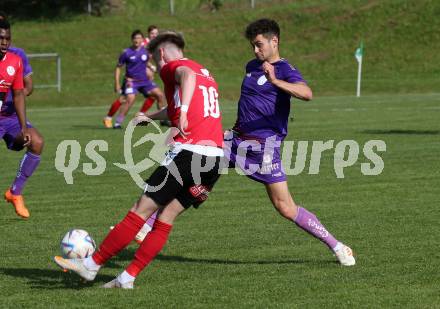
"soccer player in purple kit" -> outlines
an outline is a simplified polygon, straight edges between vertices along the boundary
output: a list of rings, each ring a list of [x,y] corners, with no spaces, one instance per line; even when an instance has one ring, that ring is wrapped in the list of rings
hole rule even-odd
[[[30,134],[30,139],[24,136],[16,108],[15,99],[10,91],[5,100],[0,98],[0,136],[5,142],[9,150],[19,151],[27,146],[27,151],[24,155],[20,163],[17,175],[11,187],[5,192],[4,197],[6,201],[12,203],[17,214],[23,218],[27,218],[31,215],[25,205],[24,200],[22,195],[22,191],[28,179],[33,173],[40,163],[40,156],[43,149],[44,141],[41,135],[30,123],[26,121],[26,134]],[[2,26],[0,26],[0,58],[6,59],[8,53],[12,53],[20,57],[23,65],[22,76],[24,87],[22,91],[24,96],[30,95],[33,89],[32,82],[32,70],[25,52],[21,49],[10,45],[11,36],[10,29],[4,29],[9,26],[4,15],[0,13],[0,22]]]
[[[355,265],[355,260],[351,249],[336,239],[323,225],[314,214],[295,203],[289,191],[286,176],[281,165],[280,146],[287,134],[287,129],[291,97],[306,101],[312,100],[312,92],[300,72],[279,55],[280,29],[276,21],[269,19],[261,19],[247,25],[245,36],[250,42],[256,58],[246,64],[246,73],[241,88],[241,94],[238,104],[238,115],[234,128],[230,131],[225,131],[225,156],[229,158],[229,167],[236,165],[251,179],[264,184],[269,197],[273,205],[279,214],[319,240],[326,244],[335,255],[341,265],[348,266]]]
[[[120,56],[115,71],[115,91],[120,92],[126,96],[126,102],[121,108],[113,127],[119,129],[126,115],[133,104],[134,104],[137,93],[142,93],[146,97],[152,96],[157,100],[159,109],[166,106],[164,94],[156,84],[148,78],[147,73],[148,54],[146,50],[142,45],[144,38],[143,33],[139,30],[134,30],[131,36],[132,42],[132,46],[124,50]],[[121,89],[120,79],[121,67],[126,66],[126,73],[122,88]]]

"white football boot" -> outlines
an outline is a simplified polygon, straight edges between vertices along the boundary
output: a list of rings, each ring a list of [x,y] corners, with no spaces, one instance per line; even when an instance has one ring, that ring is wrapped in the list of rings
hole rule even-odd
[[[353,257],[353,252],[351,248],[341,243],[338,243],[334,249],[334,251],[335,255],[339,262],[342,266],[354,266],[356,263],[354,256]]]
[[[103,285],[102,288],[116,288],[129,289],[133,289],[134,287],[134,282],[132,281],[125,283],[124,284],[119,281],[118,278],[116,278],[111,281]]]
[[[67,259],[60,256],[55,256],[54,258],[54,262],[65,271],[72,271],[74,272],[87,281],[93,281],[97,275],[98,271],[90,270],[83,264],[84,259]]]

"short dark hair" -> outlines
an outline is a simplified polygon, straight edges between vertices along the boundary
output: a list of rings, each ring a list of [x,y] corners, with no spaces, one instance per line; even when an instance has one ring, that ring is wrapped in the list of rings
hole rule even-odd
[[[148,50],[152,55],[158,47],[160,45],[163,43],[170,43],[176,45],[179,49],[183,50],[185,46],[185,43],[183,37],[179,34],[175,32],[171,32],[170,31],[159,34],[156,38],[154,38],[148,45]]]
[[[277,22],[274,20],[266,18],[262,18],[264,19],[260,19],[253,22],[248,25],[245,31],[245,37],[249,40],[253,40],[256,36],[262,34],[265,38],[269,39],[275,36],[279,39],[280,39],[280,28]]]
[[[131,35],[131,37],[132,41],[135,37],[135,36],[140,35],[143,37],[144,37],[144,35],[141,30],[137,29],[133,31]]]
[[[148,34],[149,33],[153,30],[158,29],[158,27],[154,25],[150,25],[147,29]]]
[[[8,21],[6,20],[0,20],[0,29],[10,30],[8,29],[10,29],[10,25]]]

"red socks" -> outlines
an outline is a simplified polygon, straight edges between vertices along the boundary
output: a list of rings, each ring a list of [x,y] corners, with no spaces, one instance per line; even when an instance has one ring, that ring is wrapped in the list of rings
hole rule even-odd
[[[140,112],[144,113],[150,109],[153,104],[155,100],[153,97],[148,97],[144,102],[140,110]]]
[[[107,116],[109,117],[113,117],[114,115],[118,110],[121,106],[121,103],[119,99],[118,99],[114,101],[109,110]]]
[[[108,260],[112,257],[117,254],[129,244],[134,238],[144,224],[145,220],[133,212],[130,211],[122,221],[115,226],[113,230],[111,230],[100,246],[98,250],[94,253],[92,257],[96,264],[102,265]]]
[[[132,276],[136,277],[143,269],[146,266],[150,263],[163,248],[167,240],[172,228],[172,225],[156,220],[153,226],[152,230],[146,237],[136,252],[134,259],[126,269],[126,272]]]

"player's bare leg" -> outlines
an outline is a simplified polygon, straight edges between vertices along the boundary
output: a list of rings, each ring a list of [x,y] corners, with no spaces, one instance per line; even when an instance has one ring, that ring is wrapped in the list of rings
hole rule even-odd
[[[299,227],[324,243],[334,252],[341,265],[346,266],[350,266],[355,265],[355,260],[351,249],[347,246],[343,244],[333,237],[315,215],[304,208],[296,205],[288,189],[287,182],[285,181],[271,184],[266,184],[266,190],[273,205],[280,215],[289,220],[292,221]]]
[[[14,207],[17,215],[23,218],[28,218],[30,214],[24,203],[24,199],[22,195],[22,191],[28,179],[33,173],[40,163],[40,158],[44,145],[44,140],[40,133],[34,128],[30,128],[29,132],[31,135],[31,143],[27,146],[27,150],[22,159],[15,179],[10,189],[6,191],[4,196],[6,201],[11,203]],[[14,148],[20,148],[26,143],[21,133],[14,141]]]
[[[121,106],[120,111],[116,119],[116,121],[113,127],[114,128],[118,129],[121,128],[121,124],[122,124],[128,112],[133,105],[135,101],[136,95],[134,94],[128,94],[126,97],[126,103]]]
[[[159,88],[155,88],[149,92],[149,96],[156,99],[157,101],[157,108],[160,109],[166,106],[165,96],[164,95],[162,91]],[[160,120],[160,125],[164,126],[171,127],[172,125],[170,120]]]
[[[185,211],[185,208],[175,199],[163,208],[159,214],[152,231],[147,236],[138,249],[132,262],[128,266],[124,272],[123,272],[113,280],[107,283],[102,287],[106,288],[119,288],[132,289],[136,277],[157,255],[161,251],[167,240],[175,220],[179,215]],[[141,209],[133,211],[141,211],[140,215],[144,215]]]
[[[123,104],[125,103],[125,96],[121,95],[120,97],[113,102],[108,112],[106,117],[103,120],[104,126],[107,128],[112,128],[113,124],[112,123],[112,118]]]

